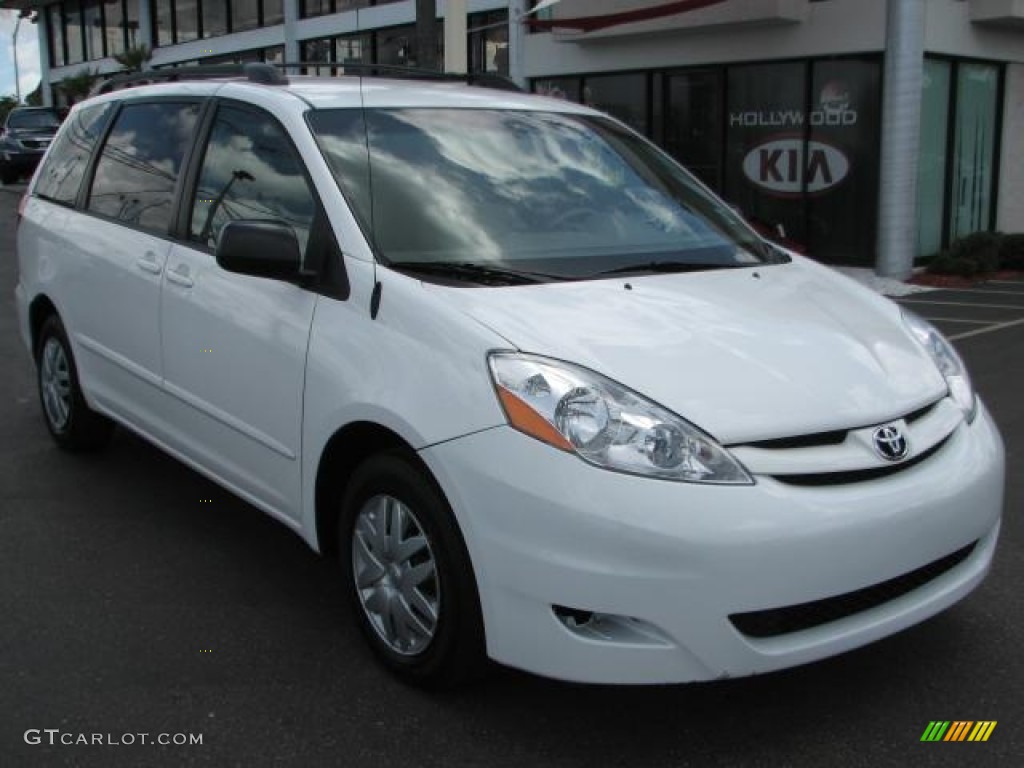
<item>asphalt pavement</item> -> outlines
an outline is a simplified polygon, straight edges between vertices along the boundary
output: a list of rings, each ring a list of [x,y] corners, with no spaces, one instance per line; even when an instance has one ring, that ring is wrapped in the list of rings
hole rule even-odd
[[[1006,439],[1009,461],[1006,514],[995,565],[987,581],[962,603],[930,621],[861,650],[800,668],[754,678],[684,686],[621,688],[563,684],[500,668],[473,688],[434,696],[401,685],[375,664],[344,608],[334,565],[315,556],[293,533],[139,439],[121,430],[107,453],[75,457],[55,449],[43,425],[30,359],[17,338],[13,294],[17,270],[13,239],[18,189],[0,187],[0,766],[88,765],[479,766],[526,768],[631,766],[1014,766],[1024,758],[1024,556],[1022,457],[1024,450],[1024,322],[1024,284],[987,285],[975,293],[928,292],[905,300],[953,335]],[[930,720],[996,720],[997,725],[986,743],[921,743]],[[201,745],[140,744],[139,734],[201,735]],[[77,741],[98,734],[109,743],[60,745],[65,734]]]

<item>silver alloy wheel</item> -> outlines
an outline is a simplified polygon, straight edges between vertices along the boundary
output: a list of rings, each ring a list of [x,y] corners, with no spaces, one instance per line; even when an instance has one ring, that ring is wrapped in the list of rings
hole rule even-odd
[[[40,379],[44,409],[51,427],[58,433],[62,432],[67,428],[70,417],[71,403],[71,389],[70,366],[62,343],[56,338],[52,336],[46,340],[42,353]]]
[[[403,656],[417,655],[426,648],[435,635],[440,607],[440,588],[434,556],[421,524],[410,508],[394,497],[387,495],[376,495],[366,501],[356,516],[352,539],[353,576],[361,605],[375,631],[391,650]]]

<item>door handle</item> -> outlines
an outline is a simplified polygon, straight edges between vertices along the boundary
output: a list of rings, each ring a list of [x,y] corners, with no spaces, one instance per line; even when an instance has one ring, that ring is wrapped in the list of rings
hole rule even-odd
[[[176,266],[172,269],[167,271],[167,279],[168,281],[184,287],[192,287],[194,283],[190,275],[190,271],[187,264],[181,263]]]
[[[162,266],[154,253],[150,252],[146,252],[144,255],[137,259],[136,265],[144,271],[154,274],[159,274],[162,270]]]

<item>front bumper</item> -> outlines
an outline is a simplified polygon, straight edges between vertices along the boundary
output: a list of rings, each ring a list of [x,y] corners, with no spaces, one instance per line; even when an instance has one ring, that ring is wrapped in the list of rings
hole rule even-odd
[[[0,161],[4,165],[14,170],[20,174],[28,174],[34,171],[45,154],[45,150],[34,151],[26,150],[16,150],[5,149],[0,152]]]
[[[601,683],[671,683],[755,674],[813,661],[863,645],[915,624],[953,604],[981,582],[990,565],[998,535],[1003,496],[1004,452],[1001,439],[983,405],[973,425],[961,424],[939,451],[922,463],[881,479],[833,486],[795,487],[761,476],[754,486],[719,487],[674,483],[615,473],[594,467],[504,426],[424,449],[421,453],[446,492],[462,528],[476,570],[490,656],[501,663],[554,678]],[[925,584],[890,601],[816,627],[770,637],[745,636],[729,621],[729,615],[797,605],[849,593],[898,577],[949,555],[977,541],[969,557]],[[635,619],[642,631],[635,636],[586,636],[555,616],[553,605]]]

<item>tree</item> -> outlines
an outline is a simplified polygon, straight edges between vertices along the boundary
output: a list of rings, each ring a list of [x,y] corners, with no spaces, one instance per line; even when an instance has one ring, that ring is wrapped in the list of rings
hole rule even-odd
[[[18,106],[18,103],[14,96],[9,95],[0,97],[0,126],[4,123],[9,112]]]
[[[129,72],[139,72],[143,70],[145,65],[152,57],[152,51],[145,43],[140,45],[128,48],[122,53],[112,56],[123,68]]]
[[[75,74],[66,77],[57,84],[57,87],[65,93],[71,103],[74,103],[88,97],[95,82],[99,76],[98,70],[92,70],[85,68]]]
[[[25,103],[29,106],[38,107],[43,105],[42,82],[30,93],[25,97]]]

